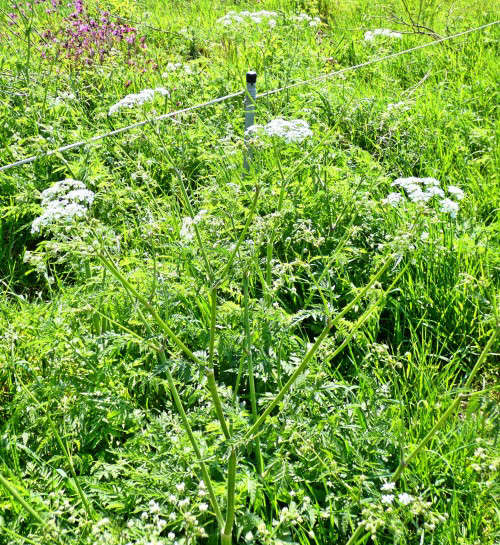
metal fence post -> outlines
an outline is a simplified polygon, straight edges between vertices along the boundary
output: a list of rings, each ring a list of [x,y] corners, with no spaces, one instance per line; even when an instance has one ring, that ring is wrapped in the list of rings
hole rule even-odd
[[[244,160],[243,167],[248,172],[250,168],[250,162],[252,154],[251,147],[249,142],[250,138],[247,132],[248,128],[254,125],[255,119],[256,84],[257,74],[253,70],[246,73],[246,87],[247,91],[245,97],[244,103],[245,113],[245,128],[244,141],[245,145]]]

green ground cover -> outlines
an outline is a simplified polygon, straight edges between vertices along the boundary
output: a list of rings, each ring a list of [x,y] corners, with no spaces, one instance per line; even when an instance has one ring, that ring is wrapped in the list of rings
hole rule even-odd
[[[498,148],[498,24],[478,32],[257,100],[250,173],[243,170],[243,113],[242,96],[0,172],[0,544],[142,545],[177,544],[489,544],[498,543],[498,340],[499,235]],[[17,3],[0,0],[0,167],[14,161],[243,89],[247,69],[258,71],[258,93],[328,73],[495,21],[500,7],[496,1],[369,0],[265,0],[257,2],[125,0]],[[299,120],[287,134],[279,120]]]

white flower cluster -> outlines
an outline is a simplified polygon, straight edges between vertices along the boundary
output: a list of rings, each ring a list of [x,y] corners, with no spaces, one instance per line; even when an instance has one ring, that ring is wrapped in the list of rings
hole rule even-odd
[[[74,218],[86,216],[89,208],[92,204],[94,199],[94,193],[86,188],[85,184],[80,181],[68,178],[64,180],[57,182],[41,193],[41,205],[43,209],[43,213],[32,222],[31,233],[38,233],[42,228],[62,222],[66,223],[70,223]]]
[[[184,217],[182,221],[182,226],[180,232],[180,238],[186,242],[192,241],[195,235],[194,225],[198,224],[203,218],[207,214],[207,210],[202,209],[198,213],[194,218],[188,217]]]
[[[230,11],[224,16],[218,19],[217,22],[218,23],[225,27],[237,26],[243,24],[252,23],[259,24],[265,21],[272,29],[276,24],[276,18],[279,13],[272,11],[262,10],[257,12],[241,11],[242,12]]]
[[[186,65],[182,63],[178,62],[177,63],[169,62],[165,67],[165,71],[162,75],[163,78],[169,77],[173,72],[181,71],[181,70],[186,74],[192,74],[193,72],[192,68],[187,63]]]
[[[415,498],[409,494],[405,493],[400,493],[397,497],[400,504],[406,506],[412,503]],[[381,503],[385,505],[392,505],[395,498],[394,493],[381,494]],[[393,482],[384,482],[380,489],[383,492],[393,492],[397,485]]]
[[[108,115],[112,115],[118,111],[123,108],[131,108],[137,105],[141,105],[145,103],[153,100],[156,93],[157,93],[163,96],[169,96],[169,91],[163,87],[158,87],[154,89],[143,89],[140,93],[132,94],[127,95],[118,102],[110,107],[109,110]]]
[[[305,13],[300,13],[302,14],[291,16],[291,20],[294,22],[304,24],[308,24],[308,26],[312,27],[316,27],[320,25],[321,21],[319,17],[312,17],[309,15]]]
[[[246,133],[251,135],[255,134],[257,136],[261,134],[271,137],[275,137],[283,139],[288,143],[298,142],[299,143],[314,135],[307,122],[307,121],[299,119],[291,120],[285,120],[281,118],[278,118],[271,121],[264,126],[260,125],[255,125],[248,128]]]
[[[400,187],[405,190],[409,200],[416,203],[426,203],[435,197],[439,197],[440,211],[448,214],[455,219],[459,209],[459,203],[449,198],[445,198],[445,192],[441,189],[439,181],[434,178],[430,177],[419,178],[415,177],[409,177],[407,178],[398,178],[390,185]],[[402,194],[397,192],[392,192],[381,202],[396,207],[404,200]],[[462,200],[465,195],[461,189],[450,184],[447,189],[448,194],[458,200]]]
[[[73,93],[69,92],[61,92],[59,95],[53,98],[49,99],[50,104],[54,106],[64,105],[68,102],[76,100],[76,96]]]
[[[380,28],[372,31],[368,31],[364,33],[364,40],[369,42],[374,41],[375,37],[382,36],[394,38],[402,38],[402,34],[396,31],[393,31],[389,29]]]

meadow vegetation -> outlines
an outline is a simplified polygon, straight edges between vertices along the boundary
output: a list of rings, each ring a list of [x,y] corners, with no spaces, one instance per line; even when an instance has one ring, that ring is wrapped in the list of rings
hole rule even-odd
[[[493,545],[498,542],[498,338],[499,237],[498,144],[499,25],[356,70],[256,100],[256,127],[247,134],[252,151],[249,171],[244,170],[243,95],[47,157],[45,151],[244,89],[246,71],[256,70],[258,93],[315,77],[497,20],[500,6],[496,0],[381,0],[264,0],[260,1],[160,0],[34,0],[28,3],[0,0],[0,544],[70,545],[315,544]],[[1,172],[1,166],[37,154],[39,159]]]

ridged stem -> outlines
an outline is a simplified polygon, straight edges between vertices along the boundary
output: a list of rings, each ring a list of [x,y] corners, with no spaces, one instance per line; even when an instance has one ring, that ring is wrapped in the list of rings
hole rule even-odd
[[[253,360],[251,346],[251,336],[250,329],[249,306],[248,278],[246,274],[243,279],[244,297],[244,318],[245,340],[245,349],[248,365],[248,373],[250,396],[252,415],[252,422],[256,422],[258,417],[257,408],[257,400],[254,377],[253,366]],[[262,476],[264,469],[263,464],[263,460],[260,445],[260,440],[257,436],[255,440],[255,452],[257,471],[260,477]]]
[[[227,506],[226,521],[224,529],[221,535],[221,541],[222,545],[232,545],[232,531],[234,523],[235,513],[235,494],[236,472],[236,467],[237,463],[235,450],[233,447],[229,459],[228,468],[227,491]]]
[[[217,291],[215,287],[210,290],[210,306],[211,310],[210,317],[210,330],[209,353],[209,366],[206,373],[208,384],[208,386],[217,416],[226,439],[230,439],[230,433],[225,419],[219,394],[217,388],[214,371],[215,365],[214,352],[215,346],[217,303]]]
[[[196,455],[209,496],[210,501],[219,525],[222,528],[224,522],[222,514],[220,510],[206,465],[202,458],[200,449],[193,433],[177,389],[170,371],[168,367],[168,363],[165,354],[163,350],[158,352],[158,356],[165,369],[168,385],[176,407],[194,451]]]

